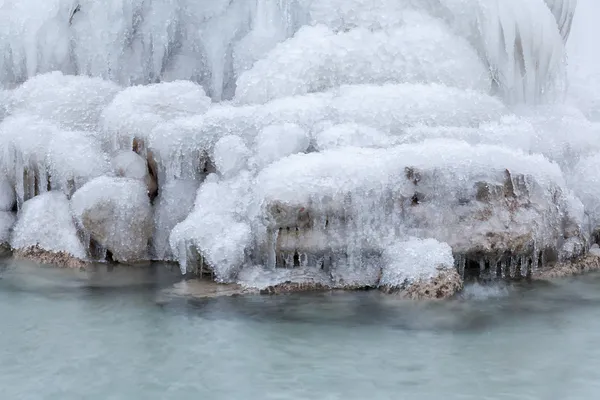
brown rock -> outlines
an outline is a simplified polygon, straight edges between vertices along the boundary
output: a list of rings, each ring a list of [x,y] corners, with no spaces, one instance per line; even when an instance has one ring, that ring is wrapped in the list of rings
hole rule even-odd
[[[419,280],[412,282],[405,287],[400,288],[385,286],[380,288],[384,293],[397,295],[403,298],[413,300],[440,300],[447,299],[453,296],[463,288],[463,280],[455,269],[448,269],[440,270],[439,274],[433,278],[425,280]]]
[[[589,253],[584,256],[574,260],[562,262],[558,262],[551,264],[546,267],[539,268],[534,271],[531,278],[535,280],[547,280],[577,275],[600,270],[600,257]]]
[[[14,259],[30,260],[42,264],[52,265],[60,267],[84,269],[89,263],[83,260],[79,259],[64,251],[56,252],[47,251],[36,246],[32,246],[26,248],[13,250],[13,255]]]

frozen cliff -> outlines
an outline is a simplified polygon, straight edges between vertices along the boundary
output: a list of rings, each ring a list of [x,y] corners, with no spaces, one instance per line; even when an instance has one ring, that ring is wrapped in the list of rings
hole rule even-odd
[[[294,280],[336,287],[398,287],[456,269],[460,275],[526,276],[543,264],[574,259],[586,253],[600,231],[600,191],[593,171],[600,163],[598,97],[578,81],[584,64],[587,16],[578,17],[578,7],[597,12],[592,0],[489,0],[120,0],[100,3],[92,0],[0,0],[0,239],[15,248],[37,247],[91,260],[137,261],[146,259],[177,260],[183,272],[207,273],[217,281],[259,286]],[[579,61],[578,69],[566,62],[571,56]]]

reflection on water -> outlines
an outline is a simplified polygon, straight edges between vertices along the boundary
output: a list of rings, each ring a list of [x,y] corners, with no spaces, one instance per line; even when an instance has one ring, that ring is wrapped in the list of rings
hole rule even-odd
[[[469,286],[459,299],[438,303],[410,303],[374,292],[332,293],[237,297],[197,300],[178,298],[165,302],[160,293],[181,278],[167,267],[107,269],[104,265],[91,272],[42,268],[24,263],[12,264],[0,267],[0,385],[5,399],[367,399],[600,399],[600,316],[600,274],[548,283],[482,286]]]

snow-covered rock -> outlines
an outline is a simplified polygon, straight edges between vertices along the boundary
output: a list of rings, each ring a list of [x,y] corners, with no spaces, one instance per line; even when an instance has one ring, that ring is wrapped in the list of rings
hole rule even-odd
[[[148,169],[148,165],[146,160],[138,154],[132,151],[125,150],[119,152],[112,158],[111,162],[117,176],[139,180],[145,184],[147,188],[148,194],[152,197],[155,195],[158,189],[156,180],[150,173]]]
[[[71,205],[73,212],[82,228],[98,243],[111,252],[114,260],[128,262],[140,261],[148,258],[148,242],[152,234],[152,212],[145,184],[136,179],[124,178],[100,177],[89,182],[78,190],[72,197]]]
[[[83,260],[87,258],[87,251],[79,236],[70,208],[69,201],[65,195],[60,192],[51,191],[35,197],[25,202],[19,213],[17,222],[13,229],[12,236],[10,242],[12,249],[23,250],[30,248],[37,248],[52,253],[66,253],[75,258]]]

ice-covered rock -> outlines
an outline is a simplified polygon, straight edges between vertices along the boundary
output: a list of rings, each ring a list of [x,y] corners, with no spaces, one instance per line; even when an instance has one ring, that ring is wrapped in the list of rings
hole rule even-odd
[[[66,253],[72,257],[83,260],[87,258],[87,251],[79,236],[70,208],[69,201],[65,195],[60,192],[51,191],[35,197],[25,202],[18,216],[17,222],[13,229],[10,243],[12,248],[19,250],[34,248],[40,249],[50,253]]]
[[[382,290],[388,293],[399,293],[406,297],[414,299],[443,299],[451,297],[462,288],[462,279],[454,268],[454,260],[451,247],[445,243],[441,243],[434,239],[412,239],[402,242],[395,243],[384,249],[382,271],[379,285]]]
[[[132,262],[148,259],[148,242],[152,234],[152,212],[145,184],[139,180],[127,178],[117,178],[103,176],[90,181],[73,194],[71,204],[73,212],[82,228],[100,245],[112,253],[112,258],[117,261]]]
[[[316,148],[320,151],[342,147],[380,147],[384,148],[390,146],[396,142],[400,142],[400,140],[395,138],[369,126],[353,123],[344,123],[342,124],[332,124],[314,135]]]

